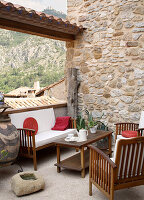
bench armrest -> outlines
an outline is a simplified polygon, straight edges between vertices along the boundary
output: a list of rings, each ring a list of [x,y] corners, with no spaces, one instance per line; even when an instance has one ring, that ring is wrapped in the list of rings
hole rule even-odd
[[[23,128],[18,128],[17,130],[19,131],[20,137],[19,136],[20,140],[20,153],[21,155],[25,155],[28,154],[29,156],[33,154],[34,151],[35,153],[35,146],[36,148],[35,141],[35,130],[31,129]]]
[[[22,128],[18,128],[17,130],[21,132],[22,132],[22,131],[26,133],[24,134],[29,134],[30,132],[30,135],[35,135],[35,130],[34,129]]]

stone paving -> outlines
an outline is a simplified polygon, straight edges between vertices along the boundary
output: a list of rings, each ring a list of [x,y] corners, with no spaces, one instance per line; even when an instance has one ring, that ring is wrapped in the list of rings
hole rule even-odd
[[[89,185],[88,180],[89,176],[88,175],[88,170],[84,179],[81,178],[80,173],[72,171],[67,170],[63,170],[60,174],[58,174],[54,165],[56,161],[56,152],[53,148],[49,149],[43,150],[38,153],[38,170],[45,179],[45,190],[29,195],[21,197],[16,197],[14,193],[11,190],[10,180],[12,176],[16,174],[19,167],[16,165],[14,165],[0,169],[0,200],[17,200],[15,199],[24,200],[43,200],[47,199],[52,200],[58,200],[56,199],[63,200],[106,200],[107,198],[97,189],[93,186],[93,196],[90,198],[88,190]],[[144,186],[140,186],[115,192],[115,200],[144,200]],[[25,172],[33,170],[32,160],[26,159],[22,159],[21,163]],[[62,159],[74,153],[74,151],[68,151],[68,149],[63,149],[62,154]]]

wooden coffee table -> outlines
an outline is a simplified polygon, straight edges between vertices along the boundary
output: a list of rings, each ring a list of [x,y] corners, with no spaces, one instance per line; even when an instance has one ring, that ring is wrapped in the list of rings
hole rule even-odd
[[[89,150],[84,150],[84,148],[93,143],[101,139],[108,137],[109,145],[108,150],[107,148],[106,153],[110,155],[112,151],[111,150],[111,141],[112,131],[110,131],[96,130],[98,131],[94,134],[89,133],[87,141],[81,142],[66,142],[64,139],[66,138],[62,138],[55,141],[55,144],[57,148],[57,163],[54,165],[57,166],[57,172],[59,173],[61,172],[61,168],[64,168],[79,171],[81,172],[81,177],[84,178],[85,176],[85,167],[86,169],[89,165]],[[76,154],[66,159],[61,161],[60,158],[60,147],[63,147],[74,148],[81,151],[79,152],[81,153],[76,153]]]

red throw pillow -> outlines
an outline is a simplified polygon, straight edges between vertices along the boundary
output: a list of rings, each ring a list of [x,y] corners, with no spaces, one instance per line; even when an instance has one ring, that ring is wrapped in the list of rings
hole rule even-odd
[[[63,131],[69,128],[70,120],[71,117],[67,116],[63,116],[65,117],[57,117],[56,120],[54,127],[53,126],[52,130],[58,130]]]
[[[34,117],[30,117],[25,119],[23,124],[23,128],[34,129],[35,131],[35,135],[38,131],[38,124],[36,120],[37,119],[32,118]]]
[[[136,137],[138,136],[138,132],[137,131],[125,130],[127,131],[122,131],[122,136],[127,138]]]

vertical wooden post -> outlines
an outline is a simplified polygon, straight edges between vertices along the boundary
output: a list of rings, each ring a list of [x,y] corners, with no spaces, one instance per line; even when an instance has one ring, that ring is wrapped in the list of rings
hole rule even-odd
[[[76,118],[77,117],[78,97],[78,89],[79,83],[77,81],[77,69],[73,68],[69,68],[68,70],[67,79],[67,94],[68,100],[67,98],[68,106],[68,115],[72,117],[72,118]]]
[[[111,133],[108,137],[109,149],[109,155],[111,158],[111,151],[112,153],[111,149],[112,141],[112,137]]]
[[[57,162],[59,165],[60,161],[60,146],[57,145]],[[60,173],[61,172],[61,168],[57,166],[57,172]]]
[[[112,166],[111,169],[111,176],[110,180],[111,178],[110,189],[110,200],[114,200],[114,172]],[[110,166],[109,165],[109,167],[110,167]]]
[[[90,152],[89,163],[89,195],[92,196],[92,187],[91,176],[91,172],[92,158],[92,149],[90,149],[89,152]]]
[[[32,134],[33,144],[33,159],[34,169],[36,172],[37,168],[37,163],[36,152],[35,139],[35,133],[34,132],[30,133]]]
[[[84,147],[82,147],[81,150],[81,166],[82,168],[81,173],[81,177],[84,178],[85,178],[85,165],[84,152]]]

